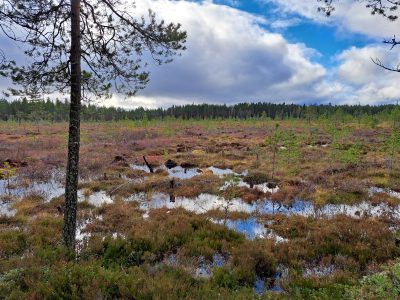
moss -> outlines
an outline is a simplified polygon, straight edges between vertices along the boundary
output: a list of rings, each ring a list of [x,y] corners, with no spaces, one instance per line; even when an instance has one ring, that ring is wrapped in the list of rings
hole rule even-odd
[[[362,201],[366,199],[366,195],[357,193],[353,193],[343,192],[340,191],[335,193],[330,193],[327,195],[326,202],[332,204],[354,204]]]
[[[109,236],[105,238],[103,243],[102,256],[103,261],[102,265],[106,267],[115,266],[129,267],[141,265],[144,261],[143,256],[145,252],[151,250],[151,245],[149,241],[143,239],[141,240],[134,240],[130,239],[126,240],[121,238],[114,239]]]
[[[327,256],[331,256],[335,259],[342,257],[346,257],[355,261],[356,263],[347,266],[348,270],[355,273],[366,268],[367,265],[375,262],[380,263],[395,257],[400,253],[400,249],[396,246],[394,235],[383,222],[373,219],[356,219],[344,216],[338,216],[330,219],[318,219],[299,217],[293,218],[281,217],[273,221],[273,223],[268,226],[278,234],[290,240],[286,243],[279,244],[275,251],[278,258],[286,264],[294,266],[304,265],[304,261],[312,262],[316,260],[318,261]]]
[[[21,255],[26,249],[28,245],[28,238],[27,234],[22,231],[23,230],[8,230],[0,233],[0,257],[5,258],[9,257],[13,255]]]
[[[125,183],[125,181],[121,178],[116,177],[116,178],[111,177],[111,178],[107,177],[106,179],[102,178],[95,180],[87,182],[80,183],[79,185],[79,189],[83,189],[85,193],[90,195],[92,193],[102,191],[106,191],[120,185]]]
[[[243,285],[252,286],[255,281],[257,276],[264,279],[273,277],[276,271],[277,263],[272,251],[272,245],[269,241],[261,240],[250,243],[244,243],[233,252],[233,264],[234,266],[233,271],[239,283]]]
[[[189,180],[176,180],[175,196],[195,197],[201,193],[221,194],[219,188],[228,177],[219,178],[205,169],[211,165],[224,168],[231,168],[238,172],[251,171],[245,180],[252,185],[268,182],[271,171],[272,151],[263,145],[264,137],[269,134],[275,123],[265,119],[239,122],[235,120],[186,120],[150,121],[147,125],[122,122],[88,124],[82,123],[82,130],[87,132],[87,138],[81,149],[81,174],[86,178],[96,178],[91,182],[82,182],[79,187],[87,194],[102,190],[112,194],[115,202],[97,209],[85,202],[78,203],[78,221],[91,220],[85,229],[89,240],[83,244],[76,263],[62,245],[61,235],[63,219],[56,207],[63,205],[62,196],[47,203],[36,197],[28,197],[14,206],[17,210],[17,217],[0,216],[0,277],[0,298],[20,299],[61,298],[113,299],[118,298],[151,299],[387,299],[395,299],[400,268],[396,265],[382,269],[381,265],[389,262],[400,255],[395,233],[388,229],[392,221],[389,217],[352,219],[343,215],[327,219],[289,215],[257,216],[274,233],[289,240],[285,242],[276,243],[260,240],[246,241],[243,235],[213,223],[208,218],[223,218],[223,212],[214,211],[204,215],[195,215],[180,209],[157,209],[150,211],[148,219],[142,219],[143,212],[135,201],[125,202],[124,198],[136,193],[170,192],[170,182],[165,169],[152,174],[129,168],[126,163],[132,163],[146,154],[155,166],[170,158],[180,163],[189,163],[203,167],[203,173]],[[394,189],[399,187],[399,173],[396,165],[391,175],[385,163],[388,156],[383,142],[388,135],[390,125],[382,123],[379,128],[371,129],[363,125],[349,124],[333,130],[321,120],[314,120],[309,124],[301,120],[281,120],[281,128],[286,132],[292,131],[300,142],[296,160],[287,160],[287,151],[281,151],[278,157],[276,175],[280,180],[280,191],[270,196],[253,189],[236,187],[224,192],[226,197],[238,196],[248,202],[271,197],[273,201],[289,206],[297,198],[311,199],[317,207],[330,203],[352,204],[367,199],[373,204],[386,203],[394,207],[399,203],[395,198],[377,194],[367,198],[368,186],[375,186]],[[42,130],[52,135],[37,134],[33,145],[31,136],[18,138],[18,149],[29,158],[28,167],[16,170],[25,178],[39,178],[56,166],[62,165],[65,153],[58,147],[65,138],[65,124],[43,125]],[[277,265],[290,268],[289,278],[281,278],[285,293],[277,294],[268,292],[261,296],[254,295],[253,285],[255,277],[265,277],[267,286],[275,274]],[[198,262],[200,257],[209,263],[217,251],[226,259],[224,266],[212,268],[213,275],[207,279],[194,278],[185,262]],[[335,271],[327,276],[303,277],[304,267],[332,264]],[[15,149],[16,143],[5,135],[0,136],[4,157],[10,156],[7,149]],[[2,124],[2,132],[13,134],[23,128]],[[176,256],[181,263],[166,267],[165,262],[170,255]],[[124,164],[111,163],[116,154],[127,159]],[[245,213],[231,213],[230,218],[248,218]],[[163,133],[168,126],[176,131],[173,137]],[[362,275],[376,273],[362,280]],[[326,142],[331,143],[330,147],[322,147]],[[316,145],[309,149],[308,142]],[[29,123],[26,130],[31,131]],[[15,198],[8,197],[12,203]]]
[[[251,186],[253,186],[258,184],[262,184],[267,182],[271,179],[269,177],[266,173],[260,172],[252,172],[250,173],[244,177],[244,181],[247,183]]]

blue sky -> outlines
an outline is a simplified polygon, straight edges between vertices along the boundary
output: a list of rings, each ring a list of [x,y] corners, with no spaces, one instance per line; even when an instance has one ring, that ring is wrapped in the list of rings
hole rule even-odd
[[[279,28],[274,27],[274,24],[265,24],[264,27],[268,30],[282,33],[285,38],[290,42],[297,43],[303,43],[308,47],[316,50],[321,54],[314,59],[326,66],[332,66],[332,58],[344,50],[353,46],[361,48],[369,44],[377,42],[377,38],[372,38],[368,35],[352,32],[340,32],[333,22],[329,22],[329,18],[326,18],[327,23],[322,24],[305,17],[300,14],[295,12],[291,13],[286,13],[281,11],[279,6],[272,2],[248,0],[242,1],[238,0],[234,1],[219,0],[213,2],[217,4],[230,6],[253,14],[261,16],[268,20],[283,21],[292,21],[292,25]],[[365,9],[363,13],[369,13]]]
[[[385,71],[373,64],[370,58],[378,58],[389,65],[393,66],[400,62],[400,49],[391,51],[381,42],[385,38],[389,38],[398,32],[398,23],[388,21],[378,16],[372,16],[362,1],[350,0],[342,0],[337,3],[335,13],[329,19],[317,11],[319,4],[316,0],[199,0],[195,1],[139,0],[143,5],[161,13],[161,17],[169,21],[180,22],[188,33],[188,50],[171,64],[152,71],[152,80],[147,89],[135,99],[135,104],[155,107],[176,104],[209,102],[231,104],[244,101],[292,102],[296,103],[379,104],[396,102],[400,97],[400,91],[397,87],[400,79],[400,74]],[[114,97],[115,103],[121,106],[125,104]]]
[[[127,99],[117,94],[111,99],[105,100],[104,104],[130,108],[139,106],[150,107],[166,107],[174,104],[197,103],[220,103],[231,104],[247,101],[259,101],[305,103],[370,104],[394,103],[400,99],[400,73],[387,72],[372,63],[370,58],[378,58],[390,66],[396,66],[400,61],[400,47],[391,50],[381,42],[385,38],[391,38],[395,33],[399,35],[400,21],[390,22],[379,16],[372,16],[365,6],[365,1],[353,0],[337,0],[335,13],[329,19],[317,11],[319,3],[315,0],[136,0],[136,7],[130,12],[139,17],[152,8],[159,19],[182,24],[188,35],[187,49],[169,65],[157,66],[149,60],[150,83],[138,96]],[[9,47],[0,36],[0,42],[4,48]]]

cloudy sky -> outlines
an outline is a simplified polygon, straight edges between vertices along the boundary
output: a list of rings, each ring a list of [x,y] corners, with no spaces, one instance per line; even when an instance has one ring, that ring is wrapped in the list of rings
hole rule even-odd
[[[151,80],[147,88],[134,98],[124,99],[117,95],[103,104],[127,107],[164,107],[174,104],[197,103],[223,103],[230,104],[246,101],[259,101],[305,103],[328,103],[371,104],[392,103],[400,99],[400,73],[388,72],[371,63],[371,58],[379,58],[391,66],[396,66],[400,59],[400,47],[391,50],[387,45],[382,44],[382,40],[392,38],[394,34],[399,33],[400,21],[390,22],[378,16],[372,16],[363,3],[355,0],[342,0],[337,2],[336,9],[332,17],[328,18],[317,11],[318,0],[229,0],[185,1],[157,0],[137,0],[136,13],[144,12],[149,8],[156,12],[157,16],[167,21],[179,22],[188,34],[187,50],[172,63],[160,67],[150,64]]]

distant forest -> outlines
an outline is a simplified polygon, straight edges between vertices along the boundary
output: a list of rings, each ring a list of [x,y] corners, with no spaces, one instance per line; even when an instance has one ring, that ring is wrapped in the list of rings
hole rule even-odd
[[[263,102],[256,103],[241,103],[230,106],[226,105],[206,104],[194,104],[154,109],[145,109],[141,107],[131,110],[127,110],[120,108],[91,105],[82,105],[81,117],[83,121],[108,121],[131,120],[148,120],[170,118],[193,119],[224,119],[233,118],[240,119],[263,118],[269,118],[274,120],[293,119],[313,119],[326,118],[347,119],[355,118],[359,119],[374,116],[382,120],[390,118],[397,105],[390,104],[377,106],[363,105],[315,105],[279,104]],[[57,101],[43,100],[30,101],[24,97],[21,100],[17,100],[10,102],[4,99],[0,99],[0,120],[7,121],[38,121],[42,120],[54,122],[61,122],[68,121],[69,115],[69,101]]]

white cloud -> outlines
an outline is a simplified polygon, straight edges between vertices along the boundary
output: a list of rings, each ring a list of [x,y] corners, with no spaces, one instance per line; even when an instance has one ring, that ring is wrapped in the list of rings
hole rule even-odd
[[[371,62],[371,58],[382,56],[382,51],[381,47],[375,46],[368,46],[363,48],[359,48],[353,47],[339,54],[337,59],[339,60],[341,64],[338,68],[338,76],[343,80],[351,84],[357,85],[361,85],[370,83],[376,76],[377,72],[377,66]]]
[[[160,18],[173,22],[179,22],[188,33],[187,50],[172,63],[160,67],[150,64],[151,80],[147,88],[134,98],[125,99],[117,95],[105,101],[104,104],[128,108],[141,106],[152,108],[176,104],[195,103],[233,103],[241,101],[292,101],[296,102],[371,103],[375,104],[400,98],[398,87],[399,73],[385,72],[373,64],[370,59],[377,57],[386,59],[386,63],[394,64],[400,61],[399,51],[390,51],[383,45],[372,45],[362,48],[351,48],[344,51],[336,57],[337,68],[327,69],[312,60],[321,55],[314,49],[307,48],[304,44],[288,42],[282,34],[270,32],[262,26],[278,21],[265,19],[228,6],[214,4],[211,0],[202,2],[158,0],[137,0],[134,12],[140,15],[145,14],[148,8],[152,8]],[[316,22],[338,22],[340,28],[349,28],[354,31],[364,31],[372,36],[390,31],[392,27],[382,31],[383,21],[386,26],[393,24],[377,17],[380,21],[371,21],[368,11],[361,4],[359,13],[355,13],[356,5],[355,1],[345,0],[339,2],[334,16],[329,20],[316,12],[318,4],[316,0],[263,0],[278,3],[284,12],[295,12]],[[289,24],[277,24],[276,29],[291,25]]]
[[[301,19],[299,18],[288,18],[286,19],[278,19],[270,23],[270,27],[273,29],[279,30],[280,29],[285,29],[290,27],[295,26],[301,23]]]
[[[365,35],[371,38],[381,39],[384,37],[390,37],[399,32],[399,26],[398,22],[391,22],[379,15],[372,15],[370,9],[366,8],[367,1],[349,0],[334,1],[335,10],[330,18],[317,11],[319,6],[323,6],[323,2],[319,2],[316,0],[305,0],[301,1],[297,0],[262,0],[267,3],[272,3],[278,6],[277,12],[287,14],[296,14],[318,23],[326,24],[330,24],[337,27],[338,31],[343,34],[352,33],[356,33]]]
[[[394,66],[400,61],[400,53],[394,50],[390,51],[383,45],[371,45],[361,48],[353,47],[342,52],[337,58],[339,65],[336,73],[338,80],[346,84],[351,92],[348,98],[348,102],[367,104],[375,104],[379,103],[392,102],[400,99],[400,91],[399,87],[400,73],[394,72],[386,71],[371,62],[371,58],[375,59],[380,58],[385,65]]]
[[[312,61],[313,57],[319,55],[316,51],[301,44],[291,44],[280,34],[269,32],[260,25],[266,24],[267,20],[231,7],[215,4],[209,1],[200,3],[186,1],[150,0],[142,0],[137,2],[137,11],[141,12],[150,7],[156,12],[159,17],[168,21],[179,22],[188,33],[187,50],[171,64],[151,69],[151,81],[147,88],[141,92],[141,96],[161,100],[154,100],[160,105],[167,103],[187,103],[198,102],[231,103],[248,100],[285,101],[303,101],[304,97],[308,99],[318,99],[316,92],[326,72],[324,67]]]

